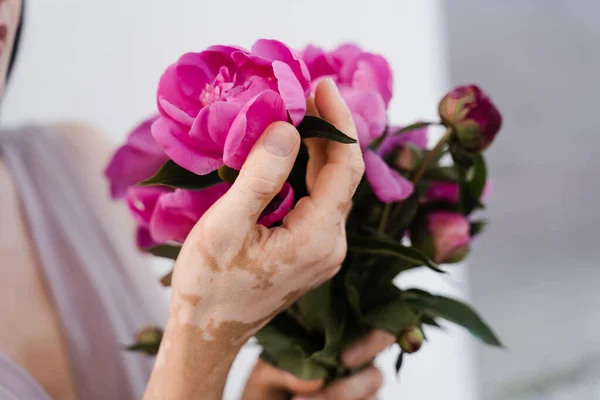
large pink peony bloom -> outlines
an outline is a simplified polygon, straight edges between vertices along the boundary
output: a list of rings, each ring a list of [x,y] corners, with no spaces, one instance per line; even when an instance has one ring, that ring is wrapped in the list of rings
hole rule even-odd
[[[172,192],[160,196],[152,215],[149,228],[152,239],[159,243],[169,242],[173,241],[182,243],[196,223],[211,206],[229,190],[231,183],[222,183],[200,191],[191,191],[178,189]],[[258,223],[267,226],[282,220],[293,207],[294,197],[291,185],[287,182],[280,192],[266,208],[259,218]]]
[[[386,107],[392,98],[392,71],[386,59],[379,55],[364,51],[358,46],[354,44],[344,44],[330,52],[325,52],[320,48],[310,45],[302,51],[302,58],[306,64],[313,80],[326,76],[332,77],[341,86],[348,86],[365,91],[375,91],[380,95]]]
[[[110,185],[111,197],[116,198],[121,198],[125,196],[128,188],[154,175],[167,160],[168,158],[151,134],[151,125],[155,122],[158,117],[154,116],[140,123],[128,136],[126,143],[117,150],[112,157],[105,170],[105,176],[109,179]]]
[[[402,200],[410,196],[413,191],[413,184],[385,162],[380,152],[371,150],[368,145],[384,133],[387,122],[386,109],[392,96],[392,71],[384,57],[371,53],[362,51],[358,46],[351,44],[345,44],[330,52],[326,52],[316,46],[308,46],[301,53],[314,81],[326,76],[337,82],[341,94],[351,111],[357,131],[359,141],[363,150],[363,154],[365,165],[365,175],[377,198],[384,203],[390,203]]]
[[[161,117],[153,124],[152,133],[169,157],[180,166],[200,175],[206,174],[224,165],[239,170],[254,144],[267,126],[276,121],[290,121],[297,126],[305,115],[306,100],[310,92],[310,77],[305,64],[296,54],[281,42],[263,39],[256,42],[250,51],[235,47],[213,46],[202,52],[185,54],[162,75],[157,92],[157,102]]]

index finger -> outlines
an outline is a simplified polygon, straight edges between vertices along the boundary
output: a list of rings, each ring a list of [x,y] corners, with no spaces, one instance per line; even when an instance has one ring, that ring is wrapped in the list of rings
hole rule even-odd
[[[327,141],[325,148],[326,163],[316,178],[311,195],[311,199],[317,208],[325,210],[326,214],[339,218],[343,218],[351,203],[351,200],[364,172],[364,164],[359,143],[351,144],[345,144],[332,141]],[[318,85],[315,96],[315,105],[321,117],[332,124],[338,129],[350,137],[358,140],[353,118],[336,85],[331,79],[325,79]]]

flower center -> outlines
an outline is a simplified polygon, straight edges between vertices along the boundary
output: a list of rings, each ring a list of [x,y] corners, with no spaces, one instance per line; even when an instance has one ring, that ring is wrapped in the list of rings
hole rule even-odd
[[[216,101],[221,100],[228,90],[229,91],[233,86],[233,82],[230,75],[229,70],[225,67],[221,67],[217,76],[212,84],[206,84],[205,88],[201,93],[199,99],[202,105],[206,107],[210,105]]]

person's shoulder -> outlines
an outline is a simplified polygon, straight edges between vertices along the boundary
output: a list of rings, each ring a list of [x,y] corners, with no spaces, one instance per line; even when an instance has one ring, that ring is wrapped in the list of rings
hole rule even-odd
[[[51,123],[46,126],[51,135],[55,135],[59,138],[69,143],[78,155],[93,156],[93,159],[102,158],[106,158],[115,149],[115,143],[101,130],[97,127],[88,123],[79,121],[63,121]]]

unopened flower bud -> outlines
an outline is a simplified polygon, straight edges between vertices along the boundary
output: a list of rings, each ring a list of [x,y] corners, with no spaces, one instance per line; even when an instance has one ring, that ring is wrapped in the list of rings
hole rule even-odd
[[[223,166],[219,168],[217,172],[219,176],[224,182],[233,183],[234,183],[237,178],[238,174],[239,176],[239,171],[233,169],[227,166]]]
[[[470,225],[468,220],[461,214],[453,212],[443,211],[437,211],[427,214],[422,220],[420,224],[411,230],[411,239],[412,245],[419,249],[437,263],[453,263],[461,261],[467,254],[469,250],[470,238]]]
[[[127,347],[128,350],[144,352],[144,353],[152,355],[156,355],[158,351],[163,334],[163,330],[158,327],[153,326],[149,326],[137,331],[135,339],[135,344]]]
[[[439,114],[444,124],[453,128],[460,147],[469,152],[476,153],[483,151],[492,143],[502,124],[502,118],[500,113],[487,95],[477,85],[464,85],[455,88],[445,95],[439,104]]]
[[[414,171],[422,158],[422,153],[417,149],[407,145],[405,145],[398,150],[395,156],[394,161],[394,166],[399,170],[409,172]]]
[[[421,347],[424,341],[424,335],[422,331],[419,327],[415,326],[410,327],[405,329],[400,333],[399,337],[398,342],[403,352],[410,354],[418,351]]]

